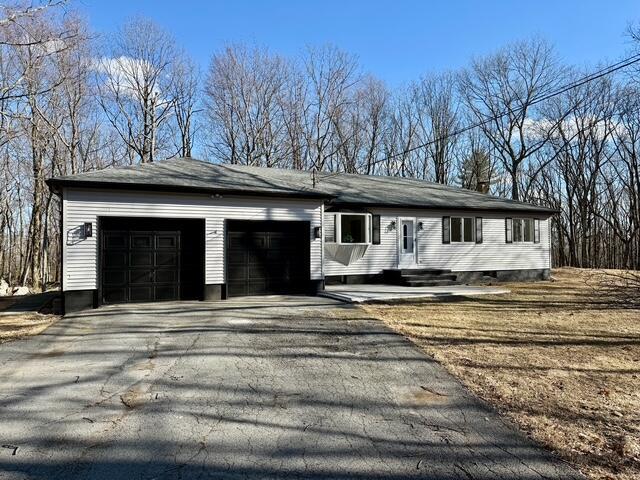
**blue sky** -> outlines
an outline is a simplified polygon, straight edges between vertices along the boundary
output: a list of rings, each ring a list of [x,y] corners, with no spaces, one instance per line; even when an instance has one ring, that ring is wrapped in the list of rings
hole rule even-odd
[[[110,32],[129,17],[139,15],[150,17],[172,33],[202,66],[206,67],[212,53],[228,43],[242,42],[261,45],[284,55],[297,55],[307,44],[318,45],[330,43],[358,56],[363,71],[374,74],[392,86],[397,86],[417,78],[427,72],[455,69],[467,65],[471,57],[489,53],[512,41],[537,35],[550,40],[565,63],[588,67],[598,63],[616,60],[628,52],[629,46],[623,32],[630,21],[640,21],[640,0],[554,0],[504,1],[478,0],[404,1],[296,0],[266,1],[232,0],[226,1],[76,0],[73,4],[84,12],[97,32]]]

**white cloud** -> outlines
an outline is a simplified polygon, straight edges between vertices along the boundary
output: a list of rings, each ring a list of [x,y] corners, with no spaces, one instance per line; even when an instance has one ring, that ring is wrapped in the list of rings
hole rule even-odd
[[[93,63],[93,69],[105,76],[104,83],[116,93],[138,99],[144,86],[152,81],[155,72],[152,65],[146,61],[125,56],[115,58],[105,57],[95,59]],[[161,93],[156,82],[151,88],[153,93],[159,96]]]
[[[595,128],[597,138],[601,139],[612,133],[612,130],[622,135],[622,128],[620,124],[609,118],[605,120],[594,117],[579,117],[571,115],[563,120],[561,127],[566,138],[573,138],[582,130],[586,132],[592,128]],[[553,128],[553,134],[551,138],[560,139],[559,127],[557,126],[557,122],[547,119],[535,120],[527,117],[524,125],[525,135],[529,138],[539,138],[548,132]],[[594,123],[594,127],[590,126]]]

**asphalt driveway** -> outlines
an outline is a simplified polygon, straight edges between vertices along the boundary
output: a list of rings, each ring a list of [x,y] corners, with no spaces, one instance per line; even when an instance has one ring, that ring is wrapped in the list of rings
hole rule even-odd
[[[109,307],[66,318],[37,337],[0,346],[0,478],[97,479],[230,478],[399,479],[498,479],[581,478],[565,465],[530,442],[470,395],[457,381],[405,339],[387,329],[383,324],[363,317],[355,307],[348,321],[330,316],[331,309],[344,308],[326,298],[280,297],[212,303],[178,303]]]

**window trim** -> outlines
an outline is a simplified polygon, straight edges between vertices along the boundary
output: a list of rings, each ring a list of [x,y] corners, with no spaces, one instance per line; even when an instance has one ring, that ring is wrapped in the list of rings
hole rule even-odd
[[[344,245],[368,245],[372,244],[372,214],[368,213],[350,212],[328,212],[334,219],[334,241],[330,242],[325,239],[325,243],[332,243]],[[364,228],[365,238],[365,242],[342,242],[342,223],[341,219],[342,215],[351,216],[360,216],[364,217],[365,224]]]

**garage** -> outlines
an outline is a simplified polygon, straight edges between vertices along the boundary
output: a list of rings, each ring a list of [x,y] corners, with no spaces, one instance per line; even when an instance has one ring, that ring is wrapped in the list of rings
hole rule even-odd
[[[101,217],[99,221],[100,241],[100,276],[99,299],[102,304],[180,300],[199,300],[203,298],[204,284],[204,219],[168,219],[113,217]]]
[[[227,225],[227,245],[226,249],[227,267],[227,296],[232,296],[301,293],[307,293],[309,288],[310,272],[310,255],[309,251],[310,229],[310,222],[298,221],[238,221],[228,220]]]

